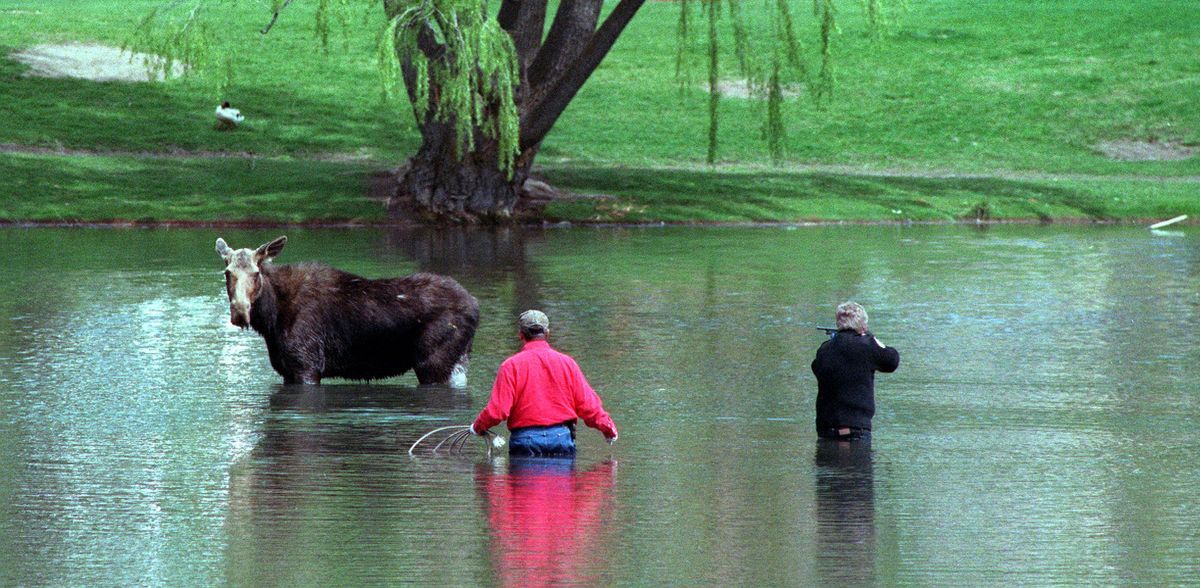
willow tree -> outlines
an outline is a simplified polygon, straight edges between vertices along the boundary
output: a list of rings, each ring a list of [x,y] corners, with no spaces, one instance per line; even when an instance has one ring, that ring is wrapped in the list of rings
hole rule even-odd
[[[549,29],[545,25],[551,3],[547,0],[500,0],[493,16],[488,0],[381,0],[385,19],[378,46],[380,69],[388,95],[404,95],[422,137],[421,148],[397,172],[396,203],[410,202],[431,218],[466,222],[509,218],[526,191],[531,167],[541,144],[574,97],[602,61],[646,0],[620,0],[602,17],[602,0],[558,0]],[[745,80],[747,90],[765,104],[763,135],[773,158],[782,157],[784,127],[781,105],[788,84],[810,88],[818,99],[832,88],[831,39],[835,28],[833,0],[812,0],[811,11],[819,23],[819,72],[810,75],[789,0],[764,0],[770,23],[749,22],[743,15],[744,0],[679,0],[677,75],[687,81],[693,69],[707,69],[710,98],[709,162],[715,161],[722,72],[732,71]],[[202,71],[213,39],[204,20],[210,4],[232,3],[236,0],[173,0],[144,18],[129,46],[168,57],[163,68],[180,59]],[[317,0],[315,29],[322,44],[327,44],[332,22],[348,23],[352,0]],[[268,34],[279,16],[295,0],[273,0],[263,34]],[[861,0],[872,26],[881,21],[881,0]],[[721,66],[722,38],[732,39],[734,68]],[[698,19],[706,23],[702,33],[691,24]]]

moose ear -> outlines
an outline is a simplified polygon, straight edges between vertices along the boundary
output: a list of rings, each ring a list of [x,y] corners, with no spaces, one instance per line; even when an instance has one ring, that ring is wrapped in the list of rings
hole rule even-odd
[[[222,238],[217,238],[216,243],[216,252],[223,258],[228,259],[228,258],[232,252],[232,250]]]
[[[281,236],[276,239],[259,247],[256,251],[255,257],[259,261],[266,259],[271,259],[279,255],[287,241],[286,236]]]

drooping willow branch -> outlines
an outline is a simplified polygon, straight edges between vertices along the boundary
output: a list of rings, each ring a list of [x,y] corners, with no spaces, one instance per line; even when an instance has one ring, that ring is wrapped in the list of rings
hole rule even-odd
[[[290,5],[293,0],[286,0],[274,11],[270,22],[259,32],[263,35],[267,35],[273,27],[283,9]]]
[[[520,81],[517,50],[512,38],[495,19],[487,18],[479,0],[419,0],[390,3],[388,26],[379,40],[378,51],[388,95],[395,95],[403,78],[418,126],[431,122],[450,125],[458,142],[458,153],[464,155],[473,151],[477,144],[477,134],[496,141],[500,166],[511,174],[518,154],[519,116],[513,94]]]
[[[331,23],[339,22],[346,33],[352,3],[371,11],[382,3],[387,21],[378,31],[379,70],[386,96],[396,96],[402,83],[418,126],[424,134],[427,124],[448,124],[455,132],[457,156],[466,158],[477,146],[497,152],[500,166],[512,172],[515,162],[529,159],[646,0],[621,0],[601,19],[602,0],[559,0],[553,23],[547,28],[548,0],[500,0],[498,14],[493,14],[497,2],[480,0],[313,0],[314,31],[322,47],[327,47]],[[709,163],[717,160],[719,100],[736,93],[722,81],[734,71],[764,117],[763,133],[773,161],[784,157],[784,100],[803,89],[820,104],[828,103],[835,78],[831,46],[837,30],[833,0],[811,0],[817,51],[806,51],[799,38],[809,38],[796,17],[807,0],[761,0],[761,9],[749,10],[746,0],[680,0],[676,73],[685,92],[691,89],[689,69],[707,64]],[[232,78],[232,58],[213,44],[226,27],[210,26],[200,18],[210,5],[235,5],[237,0],[165,0],[139,24],[126,46],[163,57],[161,68],[183,61],[194,74],[210,70],[224,55],[226,87]],[[908,0],[861,0],[872,33],[892,22],[888,7],[905,7]],[[293,0],[269,0],[270,20],[258,32],[269,34]],[[728,34],[726,27],[733,29],[731,42],[718,39]],[[694,19],[707,18],[706,28]]]
[[[677,33],[676,76],[682,91],[688,91],[693,84],[690,69],[704,62],[707,66],[708,117],[709,121],[707,163],[714,164],[717,158],[718,140],[718,108],[725,86],[721,80],[733,73],[745,86],[745,94],[765,105],[763,135],[773,160],[777,162],[784,158],[785,131],[783,103],[787,96],[796,94],[803,87],[818,106],[823,108],[831,101],[835,79],[833,52],[834,37],[838,30],[834,0],[812,0],[812,12],[816,21],[816,60],[819,67],[812,69],[794,17],[793,0],[763,0],[764,11],[757,12],[753,17],[747,15],[745,0],[699,0],[700,10],[693,12],[694,0],[681,0]],[[884,8],[889,5],[906,6],[908,0],[862,0],[869,32],[873,39],[879,39],[893,20]],[[721,55],[731,53],[719,46],[726,33],[718,33],[718,20],[731,29],[733,60],[721,59]],[[696,16],[708,20],[706,30],[692,24]]]

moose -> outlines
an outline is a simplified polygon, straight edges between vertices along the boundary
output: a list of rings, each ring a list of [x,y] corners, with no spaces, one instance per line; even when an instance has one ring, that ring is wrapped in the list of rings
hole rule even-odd
[[[319,384],[323,377],[340,377],[355,380],[371,380],[400,375],[412,369],[420,384],[464,385],[472,342],[479,319],[479,303],[454,278],[422,272],[400,278],[368,279],[316,262],[274,265],[271,261],[280,254],[288,238],[282,236],[253,250],[230,248],[222,238],[216,239],[216,250],[226,263],[224,272],[232,324],[243,329],[251,328],[265,339],[271,366],[283,377],[285,384]]]

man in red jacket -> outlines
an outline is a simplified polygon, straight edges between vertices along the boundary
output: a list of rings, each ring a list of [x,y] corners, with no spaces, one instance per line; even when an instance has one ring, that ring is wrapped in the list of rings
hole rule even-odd
[[[521,314],[518,323],[523,349],[503,362],[497,375],[489,402],[473,423],[472,432],[478,435],[506,420],[511,433],[509,443],[511,455],[536,456],[571,456],[575,454],[574,431],[576,419],[581,417],[586,425],[600,431],[611,445],[618,437],[615,425],[573,358],[551,348],[546,339],[549,333],[549,321],[545,314],[537,310],[529,310]]]

